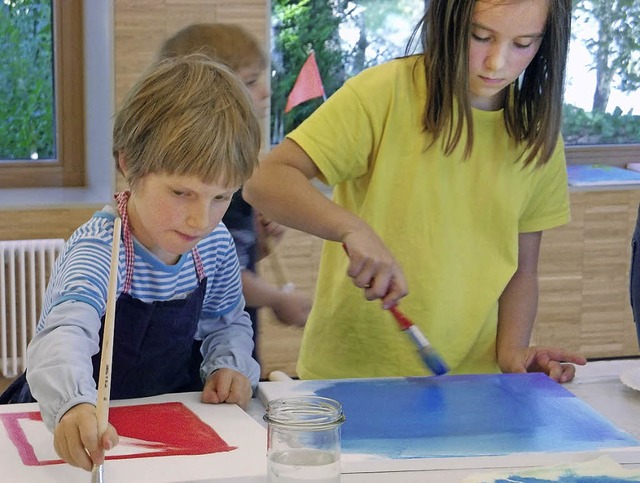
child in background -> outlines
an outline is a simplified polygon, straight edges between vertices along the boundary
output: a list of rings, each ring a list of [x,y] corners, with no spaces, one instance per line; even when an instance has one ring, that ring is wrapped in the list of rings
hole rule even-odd
[[[251,356],[253,347],[251,321],[244,310],[239,267],[232,237],[221,221],[234,193],[256,168],[260,143],[260,130],[246,89],[232,72],[204,56],[191,56],[159,62],[150,67],[126,96],[114,123],[113,148],[115,160],[132,191],[116,194],[117,206],[107,206],[74,232],[59,256],[47,289],[41,318],[28,351],[27,384],[38,403],[46,426],[54,431],[54,448],[64,461],[87,470],[104,461],[104,451],[118,444],[117,432],[111,425],[104,435],[98,435],[95,411],[97,377],[100,364],[101,328],[105,311],[114,220],[118,215],[123,219],[114,334],[111,399],[146,397],[164,393],[201,390],[202,402],[247,404],[259,379],[259,365]]]
[[[639,348],[640,346],[640,207],[639,205],[635,228],[631,242],[631,256],[629,278],[630,301],[634,322],[636,326],[636,330]]]
[[[311,300],[300,292],[287,290],[273,285],[256,273],[256,262],[268,254],[267,239],[280,240],[283,234],[283,227],[266,219],[259,214],[255,214],[251,206],[243,199],[241,189],[234,195],[223,221],[233,236],[242,271],[243,292],[253,324],[255,342],[258,347],[258,307],[270,307],[278,319],[286,325],[304,326],[311,307]],[[256,112],[261,120],[267,116],[270,98],[270,93],[263,76],[267,65],[265,56],[256,39],[239,25],[216,23],[191,24],[179,31],[162,45],[159,54],[159,58],[167,58],[199,52],[225,64],[241,78],[250,92]],[[258,356],[256,348],[254,358]]]
[[[419,33],[424,52],[373,67],[350,80],[270,153],[245,186],[245,199],[277,221],[337,243],[324,242],[314,306],[305,329],[297,370],[300,378],[333,378],[425,375],[430,373],[386,310],[402,299],[402,310],[419,326],[454,373],[518,373],[541,370],[560,383],[573,379],[576,365],[587,362],[581,355],[555,348],[530,347],[530,335],[536,315],[538,291],[537,268],[542,231],[566,223],[570,216],[563,144],[560,134],[563,83],[571,22],[571,0],[464,0],[430,2],[414,36]],[[316,177],[335,187],[332,202],[312,186],[310,180]],[[382,307],[369,301],[381,298]]]

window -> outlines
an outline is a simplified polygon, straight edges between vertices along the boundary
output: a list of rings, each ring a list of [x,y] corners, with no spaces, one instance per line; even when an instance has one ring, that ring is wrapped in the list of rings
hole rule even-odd
[[[403,55],[412,30],[424,12],[425,0],[336,0],[332,1],[284,0],[272,0],[272,20],[271,137],[272,145],[280,142],[284,136],[313,112],[323,102],[320,98],[307,101],[285,114],[284,109],[290,91],[301,67],[311,50],[315,52],[325,92],[328,97],[343,84],[345,80],[366,68]]]
[[[638,38],[638,26],[640,22],[640,0],[579,0],[573,2],[572,38],[567,69],[563,132],[568,163],[605,163],[621,165],[638,160],[640,156],[640,97],[637,92],[640,87],[640,44]]]
[[[83,0],[3,0],[2,8],[3,50],[2,55],[5,60],[0,66],[3,89],[10,89],[11,95],[4,95],[19,104],[14,111],[7,108],[2,110],[3,137],[0,167],[0,184],[3,188],[84,186],[85,182],[85,135],[83,59]],[[8,138],[11,128],[24,134]],[[19,120],[14,116],[27,113],[27,119]]]
[[[54,16],[64,30],[65,44],[73,49],[71,59],[66,50],[55,54],[63,56],[62,64],[72,70],[66,74],[60,74],[62,85],[58,85],[64,96],[63,104],[79,102],[82,108],[74,119],[63,119],[63,121],[77,123],[81,118],[85,136],[75,139],[72,132],[66,146],[79,140],[83,145],[84,155],[78,154],[73,146],[68,147],[84,173],[82,185],[61,184],[63,172],[57,161],[50,161],[51,169],[28,160],[22,165],[14,161],[0,161],[0,170],[13,171],[21,182],[11,185],[4,184],[7,180],[16,182],[16,178],[5,179],[0,173],[0,209],[47,209],[83,207],[100,207],[112,200],[115,184],[115,171],[111,148],[112,118],[114,110],[113,73],[114,40],[113,36],[114,0],[52,0],[54,8],[62,7],[64,16],[68,7],[78,6],[82,15],[75,19],[83,24],[79,42],[68,38],[68,21]],[[44,182],[40,185],[36,185],[37,177]],[[67,170],[66,154],[63,162]],[[0,0],[1,9],[6,0]],[[77,75],[80,81],[71,80]],[[57,181],[51,183],[48,176]],[[17,170],[15,166],[26,166]],[[56,170],[52,176],[47,173]]]

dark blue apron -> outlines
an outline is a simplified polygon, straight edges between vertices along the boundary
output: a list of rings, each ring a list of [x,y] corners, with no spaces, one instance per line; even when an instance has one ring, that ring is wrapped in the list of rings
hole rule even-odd
[[[111,382],[111,399],[137,398],[175,392],[200,391],[203,387],[199,372],[200,365],[203,359],[200,353],[200,341],[194,340],[206,288],[206,278],[204,278],[196,289],[186,299],[148,303],[143,302],[126,293],[121,294],[116,303]],[[98,382],[100,365],[100,352],[92,358],[94,370],[94,379]]]

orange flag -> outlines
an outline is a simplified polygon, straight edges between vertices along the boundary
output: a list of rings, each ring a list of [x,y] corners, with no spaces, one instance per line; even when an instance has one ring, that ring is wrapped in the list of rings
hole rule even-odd
[[[287,113],[294,107],[308,100],[319,97],[325,98],[325,93],[313,50],[303,65],[300,71],[292,89],[288,97],[284,112]]]

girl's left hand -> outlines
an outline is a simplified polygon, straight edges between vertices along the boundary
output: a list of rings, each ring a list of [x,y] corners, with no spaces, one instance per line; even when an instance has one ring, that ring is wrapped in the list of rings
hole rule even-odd
[[[557,382],[563,383],[571,381],[575,375],[575,368],[574,364],[583,365],[587,362],[583,356],[577,353],[554,348],[538,347],[534,346],[532,347],[524,348],[513,351],[509,354],[499,355],[498,362],[503,373],[509,373],[543,372]]]
[[[252,391],[251,384],[248,378],[238,371],[228,368],[223,368],[215,371],[210,375],[206,382],[201,395],[201,401],[205,403],[211,403],[215,404],[222,403],[234,403],[245,409],[252,396]]]

